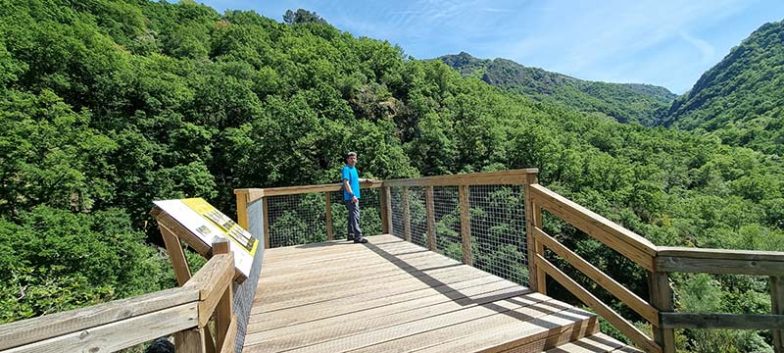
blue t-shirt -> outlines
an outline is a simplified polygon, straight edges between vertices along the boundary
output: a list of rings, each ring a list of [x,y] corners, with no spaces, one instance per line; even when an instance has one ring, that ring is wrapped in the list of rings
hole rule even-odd
[[[359,199],[360,197],[360,189],[359,178],[358,173],[356,168],[345,164],[341,171],[342,177],[341,182],[344,180],[348,180],[351,188],[355,196]],[[351,201],[351,196],[345,188],[343,191],[343,197],[344,201]]]

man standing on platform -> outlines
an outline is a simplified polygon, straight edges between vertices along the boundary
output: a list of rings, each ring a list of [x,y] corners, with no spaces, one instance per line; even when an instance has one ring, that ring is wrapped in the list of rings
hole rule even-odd
[[[367,240],[362,235],[359,223],[360,219],[360,208],[359,204],[360,196],[360,188],[359,175],[356,168],[357,158],[356,152],[348,152],[345,157],[345,164],[341,171],[343,188],[343,199],[348,211],[348,234],[347,239],[356,243],[367,243]]]

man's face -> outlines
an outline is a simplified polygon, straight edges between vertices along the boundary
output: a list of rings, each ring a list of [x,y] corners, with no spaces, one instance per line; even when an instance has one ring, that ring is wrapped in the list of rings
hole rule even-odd
[[[351,166],[355,166],[357,162],[357,157],[353,155],[347,158],[347,164]]]

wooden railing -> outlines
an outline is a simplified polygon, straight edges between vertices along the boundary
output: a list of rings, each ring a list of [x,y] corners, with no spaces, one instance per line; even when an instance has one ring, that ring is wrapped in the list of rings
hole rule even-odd
[[[464,263],[472,264],[471,243],[471,232],[468,195],[471,186],[504,185],[515,185],[524,186],[536,181],[537,169],[519,169],[506,171],[452,175],[390,180],[365,180],[360,184],[363,189],[380,189],[380,212],[382,234],[392,233],[392,198],[390,194],[390,188],[400,188],[406,196],[410,187],[423,187],[426,191],[427,232],[428,249],[436,250],[435,216],[433,187],[459,187],[460,226],[460,231],[463,247]],[[271,188],[248,188],[235,190],[237,202],[238,222],[241,226],[248,228],[250,224],[248,217],[248,205],[258,202],[262,204],[261,221],[263,229],[265,248],[270,248],[270,199],[278,196],[323,193],[325,197],[324,212],[326,224],[326,240],[335,240],[332,216],[332,205],[328,194],[341,190],[341,184],[327,184]],[[404,230],[406,240],[411,241],[410,210],[407,203],[409,197],[403,197],[403,207],[407,221],[402,222],[408,227]]]
[[[225,241],[214,244],[213,251],[215,255],[189,280],[181,287],[65,312],[20,321],[0,326],[0,352],[6,353],[61,352],[113,352],[161,337],[174,334],[177,353],[204,353],[208,352],[235,353],[236,318],[232,314],[232,279],[234,275],[234,260]],[[210,339],[208,323],[214,317],[215,341]]]
[[[411,221],[409,199],[409,188],[418,187],[425,189],[425,211],[426,217],[427,247],[432,251],[437,251],[437,239],[434,194],[434,187],[458,187],[459,230],[463,263],[470,265],[474,264],[471,228],[471,215],[470,192],[472,187],[500,185],[511,186],[525,186],[536,179],[538,169],[519,169],[506,171],[439,176],[419,178],[388,180],[383,181],[383,187],[386,200],[390,200],[389,193],[390,188],[401,188],[403,204],[403,223],[404,227],[403,236],[405,240],[411,241],[411,230],[410,225]],[[391,206],[382,207],[382,214],[391,212]],[[391,233],[391,217],[386,217],[389,223],[386,228]]]
[[[549,276],[590,307],[638,346],[648,352],[663,352],[664,341],[650,338],[609,306],[568,276],[545,258],[545,248],[550,250],[610,293],[637,313],[654,327],[660,327],[659,310],[671,310],[671,294],[664,291],[651,291],[651,301],[655,302],[669,298],[670,307],[657,307],[641,298],[543,231],[542,209],[546,211],[578,229],[624,256],[651,273],[655,272],[656,246],[642,237],[630,231],[538,184],[529,185],[529,192],[526,196],[526,206],[532,210],[533,216],[527,222],[529,234],[529,247],[533,252],[530,256],[535,260],[528,263],[536,290],[546,294],[545,278]],[[667,282],[665,287],[670,288]]]
[[[675,352],[674,328],[718,328],[772,330],[774,339],[773,344],[776,352],[783,352],[782,330],[784,323],[784,252],[772,252],[689,248],[679,247],[658,247],[636,234],[538,184],[532,184],[526,197],[526,206],[531,209],[533,216],[527,220],[529,247],[533,252],[534,261],[529,261],[532,285],[541,292],[546,293],[545,278],[549,276],[590,307],[638,346],[648,352]],[[759,275],[770,276],[772,314],[674,313],[673,290],[668,275],[674,272]],[[629,259],[647,271],[650,294],[650,301],[644,300],[543,231],[542,209],[578,229]],[[654,337],[649,337],[545,258],[545,248],[551,251],[611,294],[651,324]]]
[[[710,328],[765,329],[773,331],[773,345],[777,353],[784,353],[784,252],[739,251],[710,249],[659,247],[637,234],[597,214],[538,184],[536,168],[507,171],[366,182],[363,188],[381,188],[381,216],[383,233],[392,233],[393,227],[390,188],[400,189],[403,224],[402,239],[412,241],[411,214],[408,196],[411,188],[424,188],[426,223],[426,248],[437,251],[437,237],[433,187],[457,187],[462,257],[464,263],[473,265],[470,190],[479,185],[503,185],[522,186],[524,191],[525,243],[530,288],[546,294],[547,277],[555,281],[592,309],[640,348],[648,352],[675,352],[674,328]],[[675,272],[724,273],[770,276],[773,313],[764,315],[707,313],[675,313],[672,285],[669,274]],[[648,299],[636,294],[547,233],[542,215],[544,211],[578,229],[631,261],[646,271],[648,278]],[[236,189],[239,223],[245,227],[254,222],[262,221],[264,227],[263,236],[268,242],[269,227],[267,211],[269,197],[310,193],[328,193],[340,190],[340,184],[261,189]],[[651,337],[565,273],[551,261],[554,257],[561,259],[604,289],[650,324],[654,332]],[[326,196],[325,211],[327,239],[333,239],[330,198]],[[261,220],[250,219],[247,211],[250,203],[263,202]]]
[[[675,272],[769,276],[772,314],[736,314],[714,313],[677,313],[665,311],[660,313],[661,327],[668,331],[679,328],[719,328],[772,330],[774,347],[777,353],[784,352],[784,304],[784,253],[776,252],[712,249],[699,249],[679,247],[659,247],[656,259],[657,272],[665,279],[668,273]]]
[[[266,188],[257,188],[235,189],[238,224],[244,228],[249,230],[248,210],[248,206],[254,203],[261,203],[263,232],[264,236],[264,249],[271,248],[270,237],[270,232],[269,201],[271,197],[315,193],[321,193],[325,195],[325,209],[327,240],[334,240],[334,231],[332,221],[332,209],[330,193],[340,191],[343,186],[339,183],[325,184],[301,186]],[[382,187],[382,181],[363,179],[360,184],[362,189],[375,189]],[[382,199],[382,204],[387,201]]]

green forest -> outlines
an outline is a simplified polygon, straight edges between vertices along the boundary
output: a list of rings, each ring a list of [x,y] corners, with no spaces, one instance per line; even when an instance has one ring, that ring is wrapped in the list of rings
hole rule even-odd
[[[282,22],[253,12],[229,11],[223,14],[192,1],[100,0],[0,0],[0,247],[0,324],[175,286],[174,278],[149,211],[155,199],[203,197],[228,215],[235,215],[233,188],[282,186],[336,182],[344,151],[357,150],[363,177],[395,178],[536,167],[542,184],[661,245],[770,250],[784,250],[784,162],[781,158],[781,106],[782,52],[782,22],[764,25],[667,110],[670,94],[644,84],[621,89],[608,83],[602,92],[540,99],[529,92],[490,85],[479,75],[465,75],[440,60],[417,60],[387,41],[355,36],[334,27],[314,13],[302,10],[285,14]],[[684,276],[678,280],[677,306],[680,311],[770,312],[765,278]],[[682,331],[679,336],[685,351],[772,352],[768,332]],[[611,259],[614,254],[579,236],[573,245],[590,259]],[[644,281],[639,272],[629,271],[624,281]],[[732,92],[720,91],[727,81],[739,82]],[[729,98],[737,110],[722,108]],[[749,75],[769,84],[752,84]],[[722,120],[707,119],[718,110]]]

